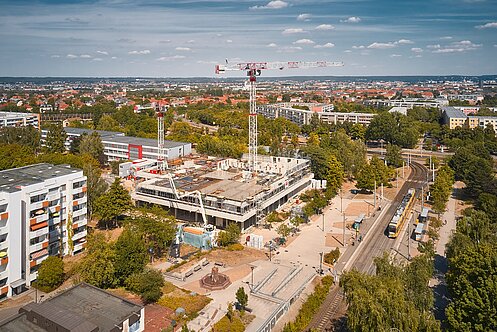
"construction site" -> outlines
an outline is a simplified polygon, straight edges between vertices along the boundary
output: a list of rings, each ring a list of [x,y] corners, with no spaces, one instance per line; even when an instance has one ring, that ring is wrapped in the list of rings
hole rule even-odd
[[[250,97],[248,154],[239,159],[192,155],[173,160],[168,160],[164,145],[164,117],[161,109],[157,108],[158,130],[158,155],[156,167],[132,169],[133,178],[137,179],[132,197],[138,205],[155,204],[166,207],[177,219],[190,222],[202,223],[204,229],[209,229],[208,224],[220,228],[225,228],[231,223],[237,223],[242,230],[262,223],[265,215],[281,206],[310,186],[313,178],[310,161],[305,159],[269,156],[258,156],[256,96],[256,78],[263,70],[293,68],[313,68],[344,65],[342,63],[328,62],[283,62],[273,63],[264,62],[260,63],[244,63],[216,65],[216,74],[228,71],[246,71],[248,77]]]
[[[251,172],[247,170],[247,161],[246,157],[240,160],[228,158],[220,158],[204,156],[192,156],[180,159],[171,164],[165,172],[155,174],[147,169],[136,172],[137,177],[143,179],[137,183],[135,191],[132,196],[138,205],[149,204],[156,204],[166,207],[177,218],[181,220],[213,225],[219,228],[224,228],[230,223],[237,223],[242,230],[261,222],[261,218],[267,213],[276,209],[306,188],[310,186],[313,178],[309,161],[305,159],[263,156],[259,156],[256,166],[257,176],[253,176]]]

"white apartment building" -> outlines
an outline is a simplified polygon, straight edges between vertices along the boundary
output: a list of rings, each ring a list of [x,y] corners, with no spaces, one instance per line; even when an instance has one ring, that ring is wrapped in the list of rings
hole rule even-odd
[[[373,99],[365,100],[364,104],[368,106],[381,107],[405,107],[409,109],[413,109],[415,107],[424,107],[439,108],[450,105],[448,99],[443,98],[429,99],[431,100],[426,99],[414,98],[404,98],[399,100],[379,99]]]
[[[100,136],[104,147],[104,153],[108,161],[121,160],[136,160],[145,159],[158,160],[158,144],[156,139],[152,139],[126,136],[123,132],[119,132],[95,130]],[[191,143],[179,142],[164,140],[164,148],[167,160],[171,160],[191,154],[192,147]],[[69,127],[64,127],[67,135],[65,146],[68,151],[73,140],[85,134],[90,135],[94,130]],[[46,138],[48,131],[42,129],[41,134],[42,145]]]
[[[74,255],[83,251],[86,245],[87,205],[87,193],[86,178],[81,170],[72,168],[68,165],[54,165],[43,163],[8,170],[0,171],[0,299],[21,293],[29,287],[37,278],[37,272],[41,262],[51,255]]]
[[[34,127],[39,129],[40,121],[40,115],[32,113],[10,112],[0,112],[0,127],[15,127],[28,126],[30,125]]]
[[[310,122],[313,116],[316,116],[322,121],[326,123],[333,124],[348,122],[368,125],[376,114],[370,113],[355,113],[333,112],[334,106],[329,104],[307,103],[277,103],[279,104],[263,105],[257,105],[257,113],[263,115],[268,118],[274,119],[279,117],[283,117],[299,125],[308,125]],[[308,108],[308,110],[305,109],[295,108],[295,106]]]

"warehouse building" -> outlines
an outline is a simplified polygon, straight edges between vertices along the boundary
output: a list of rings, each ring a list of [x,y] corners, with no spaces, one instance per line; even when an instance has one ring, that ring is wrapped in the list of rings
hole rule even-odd
[[[82,171],[66,165],[37,164],[18,168],[0,171],[0,298],[10,297],[27,289],[37,278],[37,272],[41,263],[50,255],[74,255],[83,251],[86,245],[87,206],[86,179]]]
[[[97,132],[100,136],[104,147],[104,154],[109,161],[120,160],[130,160],[134,161],[140,159],[145,159],[158,160],[158,145],[157,140],[151,139],[127,136],[121,132],[103,131],[69,127],[64,127],[67,135],[65,146],[68,151],[74,139],[78,138],[85,134],[89,135],[93,132]],[[165,140],[164,144],[166,159],[171,160],[191,154],[192,147],[190,143],[170,141]],[[47,130],[42,130],[41,137],[43,143],[48,132]]]

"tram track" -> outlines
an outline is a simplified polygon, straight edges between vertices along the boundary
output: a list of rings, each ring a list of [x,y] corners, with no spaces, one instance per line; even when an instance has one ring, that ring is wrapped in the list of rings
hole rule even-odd
[[[390,251],[396,240],[389,238],[386,234],[386,230],[399,204],[404,196],[410,188],[418,188],[426,182],[427,170],[421,163],[415,162],[411,162],[411,167],[412,171],[408,179],[400,189],[392,201],[386,212],[376,224],[376,222],[369,226],[365,231],[362,242],[358,248],[357,257],[354,261],[350,263],[350,269],[354,269],[369,274],[375,274],[374,258],[381,255],[386,251]],[[346,331],[346,320],[345,315],[346,309],[345,296],[342,289],[338,286],[334,286],[330,291],[327,297],[306,330],[314,330],[327,332]]]

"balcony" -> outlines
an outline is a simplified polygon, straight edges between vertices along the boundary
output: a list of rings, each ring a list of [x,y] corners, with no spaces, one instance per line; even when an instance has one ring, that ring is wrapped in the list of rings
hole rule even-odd
[[[32,245],[30,245],[30,253],[34,253],[43,249],[46,249],[48,246],[48,240],[43,240],[45,241]]]
[[[4,241],[0,243],[0,252],[7,252],[9,241],[5,240]]]
[[[76,217],[83,215],[86,215],[87,213],[87,208],[84,208],[73,212],[73,218]]]
[[[48,233],[48,228],[46,227],[41,226],[39,229],[31,231],[30,234],[30,239],[35,238],[40,236],[45,235]]]
[[[37,210],[48,207],[49,203],[46,199],[33,203],[31,203],[30,206],[31,211],[36,210]]]
[[[1,254],[5,253],[5,256],[0,259],[0,266],[4,266],[8,264],[9,260],[7,254],[6,256],[7,252],[5,251],[1,252],[0,253]]]
[[[75,241],[85,237],[87,234],[87,230],[83,230],[85,231],[82,231],[73,235],[72,239],[74,240],[72,241]]]
[[[86,242],[82,242],[84,243],[79,243],[74,245],[74,249],[73,251],[75,252],[81,250],[86,247]]]

